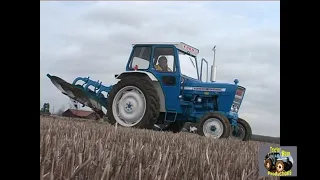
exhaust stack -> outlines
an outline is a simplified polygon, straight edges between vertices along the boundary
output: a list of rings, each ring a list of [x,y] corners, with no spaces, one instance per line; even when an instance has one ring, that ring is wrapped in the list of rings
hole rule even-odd
[[[215,59],[216,49],[216,45],[215,45],[212,50],[213,52],[213,62],[211,66],[211,76],[210,80],[211,82],[215,82],[216,81],[216,77],[217,67],[215,64]]]

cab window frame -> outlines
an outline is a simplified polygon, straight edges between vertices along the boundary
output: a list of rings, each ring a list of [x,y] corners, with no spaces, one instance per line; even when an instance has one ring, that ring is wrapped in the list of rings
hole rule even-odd
[[[152,46],[148,45],[135,45],[132,50],[130,57],[129,64],[128,62],[127,68],[130,70],[134,70],[133,63],[134,56],[135,57],[140,58],[149,62],[149,65],[145,68],[140,68],[139,65],[137,70],[147,70],[149,69],[151,64],[152,64]],[[135,55],[136,51],[139,48],[146,48],[141,56],[143,56],[141,57]],[[144,53],[149,53],[149,56],[148,54],[144,56],[147,57],[147,56],[150,58],[146,59],[142,58],[143,57]],[[140,54],[141,52],[143,50],[140,50]]]
[[[154,47],[153,51],[153,55],[152,60],[153,60],[153,64],[152,64],[155,69],[156,72],[163,73],[175,73],[177,70],[177,64],[176,66],[177,60],[175,56],[175,49],[174,47],[170,47],[166,46],[162,47],[156,46],[158,47]],[[165,71],[157,70],[156,67],[158,63],[158,61],[161,56],[165,56],[167,59],[168,67],[173,71]],[[171,50],[165,50],[165,52],[168,51],[172,51],[172,54],[168,54],[166,53],[162,54],[162,53],[157,53],[158,48],[159,49],[169,49]],[[173,64],[172,69],[169,65],[169,61],[170,62],[166,56],[171,56],[173,57],[172,66]],[[160,51],[161,52],[161,50]]]

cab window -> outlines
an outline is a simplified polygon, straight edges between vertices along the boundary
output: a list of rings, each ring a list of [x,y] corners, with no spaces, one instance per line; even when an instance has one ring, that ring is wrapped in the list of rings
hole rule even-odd
[[[147,46],[146,47],[142,47],[138,46],[139,47],[135,47],[133,51],[134,51],[131,58],[131,63],[129,65],[129,69],[135,69],[135,67],[140,70],[145,70],[149,68],[151,54],[152,48]]]
[[[162,72],[175,72],[176,70],[175,60],[174,55],[174,49],[172,48],[155,48],[154,52],[154,56],[153,58],[154,62],[154,66],[157,71]]]

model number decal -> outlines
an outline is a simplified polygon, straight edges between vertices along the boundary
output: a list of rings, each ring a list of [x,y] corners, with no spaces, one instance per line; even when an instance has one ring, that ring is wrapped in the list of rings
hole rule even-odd
[[[200,87],[184,87],[184,90],[188,90],[201,91],[217,92],[225,92],[226,90],[226,88],[214,88]]]

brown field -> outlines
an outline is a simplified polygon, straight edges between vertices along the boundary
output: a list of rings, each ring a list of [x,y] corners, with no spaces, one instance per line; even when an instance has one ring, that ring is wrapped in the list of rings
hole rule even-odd
[[[137,179],[146,180],[160,180],[164,179],[169,180],[204,180],[208,179],[223,180],[236,180],[279,179],[279,177],[258,178],[258,160],[257,155],[261,142],[244,142],[232,140],[215,140],[188,133],[181,133],[175,134],[168,132],[160,132],[117,127],[102,123],[47,117],[40,117],[40,179],[61,180],[69,179],[84,180],[101,180],[105,179],[120,180],[133,180]]]

